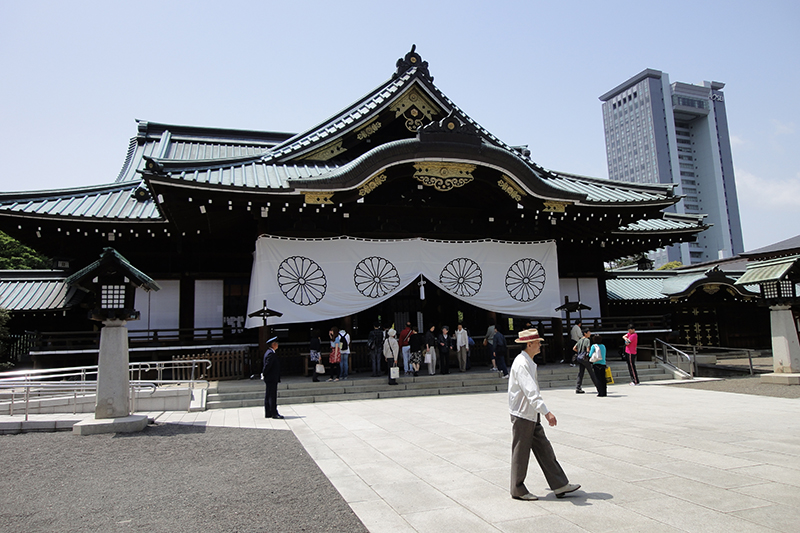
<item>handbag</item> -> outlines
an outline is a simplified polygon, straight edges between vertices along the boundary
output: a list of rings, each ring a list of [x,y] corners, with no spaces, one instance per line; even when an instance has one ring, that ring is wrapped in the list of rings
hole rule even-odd
[[[592,364],[593,363],[600,361],[602,358],[599,347],[598,349],[597,347],[589,360]]]
[[[318,374],[325,374],[325,366],[322,364],[316,364],[315,368],[315,372]]]
[[[612,373],[610,367],[606,367],[605,374],[606,383],[609,384],[613,384],[614,382]]]
[[[426,352],[424,357],[424,361],[426,364],[430,364],[432,359],[430,349],[427,351]]]
[[[398,379],[399,377],[399,367],[397,366],[393,366],[391,367],[390,368],[390,379]]]

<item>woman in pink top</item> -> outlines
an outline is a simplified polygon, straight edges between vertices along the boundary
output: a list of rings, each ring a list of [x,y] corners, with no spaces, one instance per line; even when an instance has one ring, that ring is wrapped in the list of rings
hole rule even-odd
[[[631,379],[630,385],[639,385],[639,379],[635,364],[638,341],[638,336],[635,331],[633,324],[628,324],[628,333],[622,336],[625,343],[625,349],[627,364]]]

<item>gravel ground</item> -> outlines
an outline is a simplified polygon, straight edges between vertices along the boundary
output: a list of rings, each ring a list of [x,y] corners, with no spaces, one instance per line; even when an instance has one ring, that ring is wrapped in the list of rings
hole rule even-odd
[[[135,434],[97,435],[79,437],[67,432],[0,435],[2,486],[0,493],[0,531],[38,533],[146,531],[151,532],[364,532],[368,531],[306,452],[291,431],[195,427],[169,424],[149,426],[145,431]]]
[[[800,386],[796,386],[761,383],[758,376],[749,376],[745,377],[729,378],[717,381],[691,382],[676,384],[674,386],[745,394],[766,396],[784,398],[800,398]]]

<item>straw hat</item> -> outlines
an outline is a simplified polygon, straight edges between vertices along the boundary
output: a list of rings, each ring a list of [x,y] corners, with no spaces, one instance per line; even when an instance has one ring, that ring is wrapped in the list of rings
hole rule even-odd
[[[537,329],[533,328],[534,329],[528,329],[520,332],[517,339],[516,338],[515,343],[520,343],[527,344],[528,342],[539,341],[543,340],[539,335]]]

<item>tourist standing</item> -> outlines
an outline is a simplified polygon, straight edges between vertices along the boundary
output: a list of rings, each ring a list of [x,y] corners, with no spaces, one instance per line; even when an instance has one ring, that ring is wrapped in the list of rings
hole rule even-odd
[[[499,373],[500,371],[503,378],[508,378],[509,375],[506,361],[507,351],[507,346],[505,337],[497,328],[494,335],[494,341],[493,345],[494,347],[493,361]]]
[[[349,376],[349,366],[350,344],[351,337],[344,329],[340,329],[337,341],[341,352],[341,369],[340,378],[343,380]]]
[[[380,376],[381,363],[380,359],[383,347],[384,333],[378,322],[374,322],[373,330],[368,334],[367,345],[372,365],[372,377],[376,377]]]
[[[582,319],[577,319],[570,331],[570,338],[573,349],[583,336],[582,323]],[[570,365],[574,367],[576,363],[574,353],[570,359]],[[562,360],[562,363],[566,362],[566,360]]]
[[[550,487],[558,498],[562,498],[567,494],[580,488],[579,484],[570,484],[566,475],[557,460],[551,444],[545,434],[540,418],[544,416],[550,426],[556,426],[557,420],[545,405],[540,393],[536,368],[533,357],[539,353],[541,340],[536,329],[521,331],[515,342],[527,345],[525,349],[516,357],[512,365],[508,387],[509,404],[512,426],[512,453],[510,490],[512,498],[529,501],[538,500],[536,496],[529,492],[524,483],[527,473],[531,451],[541,468]]]
[[[592,344],[590,350],[590,359],[596,379],[596,385],[598,393],[598,397],[607,397],[606,366],[606,348],[602,342],[602,337],[599,335],[593,335],[591,340]]]
[[[425,339],[428,361],[428,369],[430,375],[435,375],[437,357],[436,356],[436,344],[435,325],[431,325],[425,335]]]
[[[331,350],[329,358],[329,362],[331,365],[331,377],[326,381],[339,381],[339,378],[341,370],[340,364],[341,360],[341,353],[336,328],[332,327],[329,332]]]
[[[636,361],[638,342],[638,335],[635,331],[633,324],[628,324],[628,333],[622,336],[625,343],[625,349],[627,365],[631,379],[630,385],[639,385],[638,373],[636,367]]]
[[[312,382],[319,382],[317,370],[316,369],[317,364],[321,363],[321,342],[318,330],[314,329],[312,332],[309,345],[310,355],[310,365],[312,369]]]
[[[403,356],[405,375],[410,374],[411,370],[410,363],[410,354],[409,339],[412,333],[411,322],[408,321],[405,328],[400,333],[398,341]]]
[[[441,332],[437,337],[437,348],[439,352],[440,370],[441,374],[449,374],[449,354],[450,350],[449,327],[447,326],[443,326]]]
[[[387,372],[389,376],[388,383],[390,385],[396,385],[398,384],[396,380],[392,378],[391,373],[392,367],[397,367],[397,359],[399,355],[399,346],[398,342],[395,338],[396,334],[396,329],[390,328],[387,332],[387,337],[384,342],[383,347],[383,354],[387,361]]]
[[[464,329],[462,324],[460,322],[457,326],[456,337],[456,349],[460,372],[466,372],[467,356],[469,345],[469,337],[468,332]]]
[[[265,418],[282,419],[285,418],[277,412],[277,387],[280,380],[280,362],[277,354],[278,344],[277,336],[267,340],[267,349],[264,356],[263,367],[262,371],[263,379],[266,385],[265,400]]]
[[[585,372],[588,371],[590,378],[599,392],[599,386],[593,370],[592,365],[589,361],[590,355],[589,355],[591,343],[591,332],[587,326],[582,329],[583,336],[573,348],[576,354],[574,360],[579,367],[576,385],[576,394],[583,394],[582,386],[582,382]]]
[[[493,322],[487,329],[484,339],[483,344],[487,349],[487,353],[489,358],[492,362],[492,367],[489,371],[497,371],[497,369],[494,358],[494,342],[495,326]]]
[[[425,339],[418,331],[418,329],[415,325],[412,329],[412,333],[409,338],[410,358],[410,363],[413,376],[417,376],[426,346]]]

